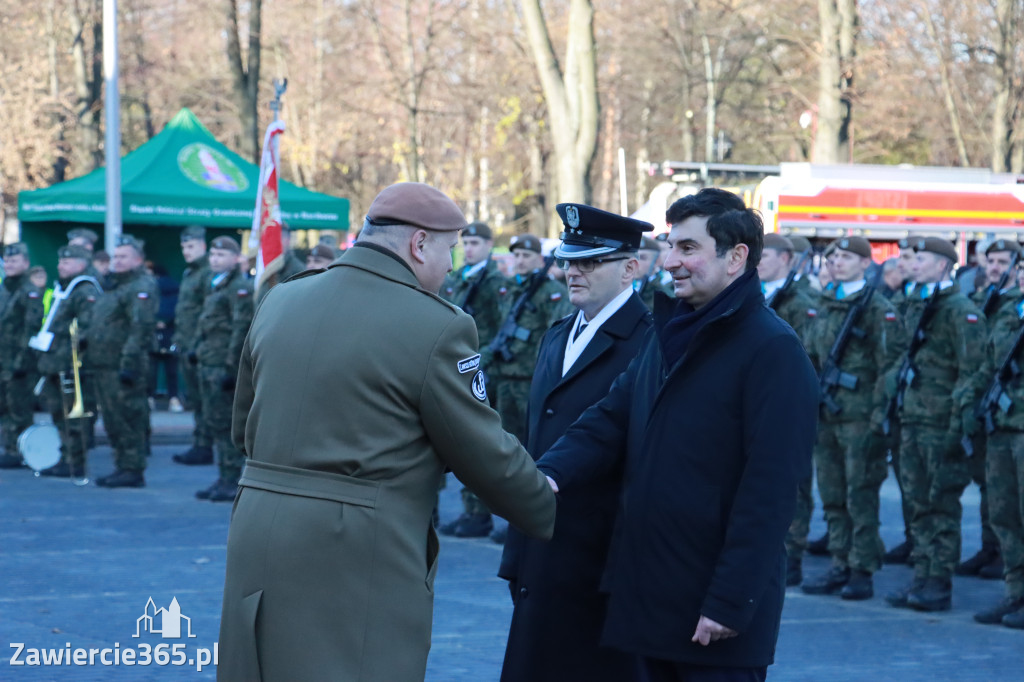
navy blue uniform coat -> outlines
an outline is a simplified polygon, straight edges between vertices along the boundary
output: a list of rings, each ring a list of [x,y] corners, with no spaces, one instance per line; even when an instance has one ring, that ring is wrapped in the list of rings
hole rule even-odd
[[[560,496],[552,541],[535,541],[510,528],[498,575],[510,581],[515,595],[515,605],[501,678],[503,682],[582,681],[629,680],[636,669],[635,657],[599,645],[607,598],[598,592],[621,488],[621,466]],[[605,395],[615,379],[636,356],[652,318],[638,295],[634,294],[599,329],[564,378],[561,374],[566,345],[577,317],[573,314],[554,324],[542,340],[530,392],[527,449],[536,458],[545,452],[586,409]]]
[[[809,476],[819,399],[816,375],[794,331],[765,306],[756,275],[740,281],[729,306],[696,333],[685,354],[671,368],[664,365],[659,331],[671,317],[673,306],[665,296],[656,301],[655,328],[648,334],[638,359],[617,379],[608,395],[584,414],[538,463],[539,468],[557,481],[565,496],[587,481],[615,469],[625,459],[626,472],[621,509],[605,575],[609,596],[603,643],[645,656],[711,666],[764,666],[773,662],[784,596],[785,534],[793,515],[798,481]],[[739,636],[703,647],[690,641],[701,614],[737,631]]]

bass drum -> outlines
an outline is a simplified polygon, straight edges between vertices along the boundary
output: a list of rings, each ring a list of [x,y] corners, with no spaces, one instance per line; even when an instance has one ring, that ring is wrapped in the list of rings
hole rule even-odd
[[[18,438],[18,448],[26,464],[34,471],[38,472],[56,465],[61,461],[61,444],[59,432],[56,426],[52,424],[39,424],[28,427]]]

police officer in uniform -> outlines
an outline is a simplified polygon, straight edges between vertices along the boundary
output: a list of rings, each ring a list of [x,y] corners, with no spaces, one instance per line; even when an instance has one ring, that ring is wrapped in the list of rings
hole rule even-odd
[[[496,380],[495,398],[496,408],[502,419],[503,428],[514,435],[522,442],[526,442],[526,412],[530,386],[541,338],[550,325],[571,311],[565,286],[547,275],[540,239],[532,235],[517,235],[510,241],[510,251],[514,254],[516,275],[500,289],[502,326],[511,318],[517,299],[533,291],[527,302],[514,321],[515,331],[506,340],[502,356],[481,345],[482,367],[488,377]],[[481,537],[489,534],[493,528],[490,511],[467,495],[463,500],[466,512],[453,523],[440,527],[441,533],[460,537]]]
[[[217,450],[219,470],[219,477],[210,487],[196,493],[196,498],[214,501],[230,501],[234,499],[241,471],[243,455],[233,443],[231,436],[232,405],[241,349],[252,320],[254,309],[252,285],[243,275],[238,262],[240,247],[237,241],[227,236],[220,236],[211,241],[209,257],[211,273],[210,290],[205,299],[198,321],[193,345],[199,366],[200,392],[204,414]]]
[[[969,460],[971,478],[978,487],[981,498],[980,510],[981,518],[981,547],[977,553],[956,566],[955,574],[967,576],[976,575],[998,579],[1003,578],[1003,566],[998,539],[989,521],[989,497],[986,482],[986,433],[980,429],[972,440],[974,454]],[[983,266],[985,275],[985,286],[971,293],[969,297],[982,311],[990,297],[995,297],[988,320],[990,327],[1005,309],[1011,312],[1020,296],[1016,286],[1016,273],[1008,271],[1020,255],[1020,246],[1014,241],[999,238],[985,248]],[[1010,273],[1001,291],[996,291],[1004,275]]]
[[[65,418],[72,407],[73,397],[65,387],[73,381],[71,324],[77,321],[79,339],[86,334],[92,319],[92,310],[102,292],[97,280],[86,274],[91,260],[91,253],[83,246],[69,245],[58,249],[58,283],[63,293],[48,329],[53,334],[48,350],[39,354],[38,369],[44,379],[42,399],[60,435],[62,458],[59,463],[39,473],[44,476],[71,477],[82,480],[86,474],[86,453],[89,422],[87,418]],[[83,397],[89,389],[87,376],[79,371]]]
[[[2,285],[7,295],[0,311],[0,420],[2,420],[3,452],[0,456],[0,468],[16,468],[22,466],[22,458],[18,451],[17,443],[19,435],[33,423],[33,407],[34,403],[32,375],[36,372],[36,354],[28,345],[30,337],[39,331],[43,317],[43,300],[41,291],[26,276],[31,264],[27,245],[19,242],[7,246],[4,251],[5,276]]]
[[[144,242],[126,234],[119,241],[112,258],[111,287],[105,291],[93,307],[93,320],[85,337],[84,362],[92,371],[104,424],[114,451],[116,471],[95,481],[99,487],[145,487],[144,471],[146,467],[147,435],[149,431],[148,381],[150,353],[155,350],[156,313],[159,294],[156,280],[144,270]]]
[[[501,678],[504,682],[556,680],[623,681],[635,678],[637,665],[636,657],[598,645],[605,614],[605,597],[599,590],[620,495],[622,472],[617,469],[561,497],[551,542],[535,541],[510,528],[498,575],[508,580],[515,604]],[[570,302],[580,311],[555,323],[543,336],[530,391],[527,450],[536,458],[543,454],[586,409],[607,393],[612,383],[636,355],[651,324],[651,315],[631,285],[644,273],[635,256],[642,232],[653,228],[649,224],[578,204],[560,204],[556,208],[565,226],[562,243],[555,249],[556,263],[566,271]]]
[[[192,445],[189,450],[173,456],[173,462],[189,465],[207,465],[213,462],[212,438],[202,407],[198,369],[193,345],[199,316],[202,310],[204,301],[209,292],[210,273],[204,227],[193,225],[183,228],[180,238],[182,254],[187,264],[182,276],[175,311],[175,331],[172,340],[172,348],[178,355],[186,390],[186,407],[193,412],[195,426]]]
[[[871,291],[864,277],[871,263],[871,244],[863,237],[845,237],[837,240],[832,269],[837,286],[819,298],[816,320],[808,341],[808,350],[819,372],[824,370],[831,351],[852,307],[861,305],[870,291],[871,298],[856,320],[855,332],[849,332],[844,352],[833,367],[844,375],[847,385],[833,386],[820,409],[818,436],[814,455],[819,489],[829,529],[829,548],[833,565],[827,573],[807,579],[801,587],[806,594],[839,594],[844,599],[861,600],[873,597],[873,574],[881,568],[884,549],[880,536],[880,488],[887,475],[886,451],[881,431],[887,405],[886,374],[899,360],[905,334],[895,307],[878,291]]]
[[[924,328],[925,340],[913,362],[913,374],[896,388],[904,394],[899,420],[900,438],[900,477],[911,520],[913,581],[904,589],[886,596],[889,604],[925,611],[943,611],[951,609],[952,575],[960,556],[962,506],[959,498],[971,477],[960,439],[972,436],[979,427],[974,413],[978,390],[975,385],[987,334],[983,313],[955,287],[950,276],[958,254],[951,243],[935,236],[917,240],[913,274],[917,285],[909,300],[905,324],[912,335],[930,304],[935,312]]]

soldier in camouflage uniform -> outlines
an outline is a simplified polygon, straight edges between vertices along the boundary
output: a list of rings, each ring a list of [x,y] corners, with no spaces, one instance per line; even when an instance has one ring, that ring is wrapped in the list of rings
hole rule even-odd
[[[908,304],[905,325],[912,335],[930,304],[935,314],[924,327],[925,339],[912,363],[913,373],[896,386],[897,395],[902,392],[903,406],[898,415],[900,434],[900,473],[905,500],[911,515],[913,582],[902,590],[886,596],[891,605],[927,611],[942,611],[951,609],[952,575],[960,556],[962,506],[959,498],[970,479],[966,455],[961,445],[962,437],[972,437],[979,427],[973,411],[978,397],[977,378],[987,333],[983,314],[954,284],[949,276],[958,256],[951,242],[932,237],[918,240],[913,272],[917,287]]]
[[[895,308],[865,281],[865,274],[871,263],[871,245],[862,237],[847,237],[837,240],[832,266],[836,287],[820,295],[816,321],[806,347],[819,373],[834,368],[829,362],[830,353],[853,306],[865,305],[856,322],[857,332],[849,332],[842,356],[834,359],[834,366],[853,387],[835,386],[827,389],[829,398],[820,407],[818,438],[814,453],[818,485],[828,525],[832,565],[829,571],[804,582],[801,589],[807,594],[832,594],[838,591],[843,599],[861,600],[873,597],[873,574],[881,567],[884,547],[880,537],[880,488],[887,475],[886,454],[881,430],[887,404],[886,373],[900,360],[904,331]]]
[[[289,227],[286,223],[282,223],[281,230],[281,237],[284,261],[281,270],[268,278],[265,283],[261,283],[257,295],[257,304],[262,301],[263,297],[276,285],[305,270],[306,266],[291,249],[291,232]]]
[[[1013,408],[993,410],[995,432],[988,435],[986,468],[989,508],[989,520],[1000,544],[1004,567],[1005,597],[1001,602],[973,616],[976,621],[987,624],[1001,624],[1018,629],[1024,629],[1024,408],[1024,386],[1019,377],[1004,377],[1004,388]],[[1019,292],[1024,286],[1024,268],[1018,270],[1018,290],[1012,305],[1000,307],[991,325],[992,329],[980,376],[987,382],[992,379],[1024,329],[1024,305]],[[1019,365],[1024,362],[1019,348],[1015,358]]]
[[[210,273],[205,236],[205,229],[201,226],[189,226],[183,229],[180,237],[182,253],[187,265],[182,276],[175,312],[175,331],[172,340],[172,350],[179,355],[186,392],[186,407],[193,412],[195,424],[192,447],[187,451],[173,456],[173,461],[188,465],[204,465],[213,463],[212,435],[202,409],[198,368],[193,344],[199,316],[209,289]]]
[[[109,289],[105,290],[93,308],[93,318],[87,334],[83,338],[83,361],[95,383],[104,425],[114,451],[116,471],[95,481],[99,487],[145,487],[144,471],[146,467],[147,435],[149,431],[149,411],[147,381],[149,374],[150,353],[155,350],[156,311],[159,305],[159,293],[156,280],[145,271],[143,242],[126,234],[120,239],[113,255]]]
[[[668,284],[663,280],[662,271],[659,265],[661,250],[658,241],[643,235],[637,256],[640,266],[637,277],[634,281],[634,289],[649,310],[653,310],[654,295],[656,291],[661,291],[667,295],[674,297],[674,288],[669,278]]]
[[[217,451],[220,477],[208,488],[196,493],[196,497],[216,502],[234,500],[244,457],[231,440],[232,407],[240,354],[254,314],[253,287],[244,276],[238,264],[239,244],[232,237],[222,236],[211,241],[209,259],[212,277],[199,319],[193,344],[199,365],[200,391],[203,408]]]
[[[28,345],[29,340],[40,328],[43,313],[42,294],[29,280],[27,273],[30,266],[28,246],[19,242],[6,247],[4,251],[6,274],[2,285],[8,295],[0,312],[0,422],[2,422],[3,452],[0,456],[0,468],[14,468],[22,466],[22,458],[18,451],[17,444],[19,435],[33,423],[33,385],[31,377],[36,371],[36,354]]]
[[[501,302],[499,319],[505,324],[515,303],[536,278],[541,278],[540,284],[515,322],[516,332],[507,341],[508,356],[502,358],[481,345],[481,369],[486,372],[489,381],[496,380],[496,408],[502,419],[503,428],[514,435],[522,442],[526,442],[526,411],[530,386],[540,342],[551,323],[572,311],[565,286],[548,277],[539,239],[532,235],[520,235],[511,239],[510,250],[515,258],[516,277],[499,289]],[[472,507],[472,499],[463,498],[468,510],[454,522],[443,526],[439,529],[442,533],[464,537],[475,537],[489,534],[493,527],[489,510],[482,506]]]
[[[89,421],[86,417],[66,419],[73,404],[73,398],[65,389],[65,384],[73,381],[71,323],[77,319],[79,339],[87,332],[92,318],[92,310],[102,292],[97,280],[86,274],[91,261],[91,253],[82,246],[70,245],[58,249],[58,283],[62,292],[48,330],[53,334],[48,350],[40,354],[37,368],[44,379],[42,400],[60,434],[62,458],[59,463],[39,473],[44,476],[72,477],[78,479],[84,479]],[[83,398],[89,388],[85,373],[79,372]]]
[[[762,256],[757,268],[767,304],[775,309],[777,314],[794,328],[806,348],[816,312],[817,294],[806,284],[807,278],[794,279],[785,291],[783,288],[791,270],[795,265],[794,248],[790,239],[776,233],[765,234]],[[810,521],[813,508],[812,481],[809,476],[798,488],[796,512],[786,537],[787,559],[787,585],[796,585],[802,583],[802,555],[807,546]]]
[[[1015,241],[999,239],[989,244],[984,252],[983,264],[986,282],[984,287],[970,294],[969,298],[984,312],[989,323],[993,323],[1004,309],[1011,311],[1020,295],[1015,285],[1015,274],[1009,270],[1020,253],[1020,248]],[[981,498],[980,510],[981,520],[981,548],[977,553],[957,566],[955,571],[956,575],[980,575],[1000,580],[1003,576],[1003,566],[1000,556],[998,539],[989,521],[989,500],[986,482],[986,433],[980,429],[972,440],[974,454],[968,461],[972,480],[978,485]],[[997,291],[1005,275],[1007,276],[1002,288]]]

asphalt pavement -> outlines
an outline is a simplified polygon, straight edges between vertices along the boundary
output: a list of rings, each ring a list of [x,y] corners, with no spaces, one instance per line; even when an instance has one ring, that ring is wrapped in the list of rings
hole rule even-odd
[[[153,413],[153,451],[143,489],[108,490],[58,479],[37,478],[28,470],[0,470],[0,680],[215,679],[215,668],[209,663],[197,672],[201,659],[211,656],[217,639],[230,504],[195,501],[193,494],[217,478],[213,466],[187,467],[173,464],[171,455],[184,449],[193,427],[190,414]],[[775,666],[769,668],[769,681],[867,681],[934,682],[941,680],[1024,680],[1024,632],[973,623],[972,614],[1002,598],[1002,583],[971,578],[955,578],[953,611],[937,615],[890,608],[881,597],[909,581],[908,568],[887,566],[876,576],[876,598],[863,602],[845,602],[836,597],[810,597],[793,587],[788,592]],[[435,617],[427,681],[497,681],[512,607],[504,582],[494,576],[502,548],[485,539],[442,538],[440,566],[435,587]],[[882,490],[883,538],[890,547],[902,538],[898,490],[891,476]],[[964,555],[971,555],[979,546],[978,492],[972,485],[965,494]],[[111,452],[101,434],[89,460],[90,477],[110,472]],[[451,477],[441,496],[441,516],[446,521],[458,514],[460,484]],[[828,569],[827,558],[807,557],[804,575]],[[812,538],[824,531],[820,509],[815,509]],[[126,665],[122,657],[130,649],[136,665]],[[168,622],[180,625],[180,638],[169,628]],[[64,663],[51,663],[59,653]]]

